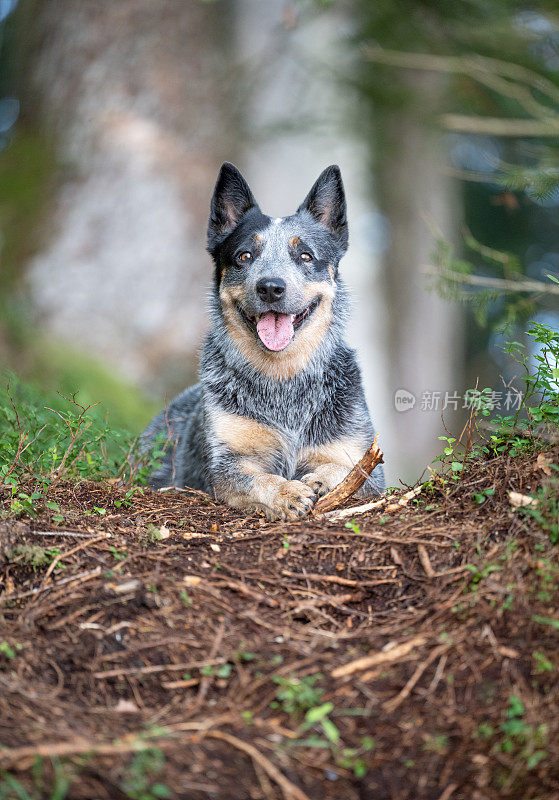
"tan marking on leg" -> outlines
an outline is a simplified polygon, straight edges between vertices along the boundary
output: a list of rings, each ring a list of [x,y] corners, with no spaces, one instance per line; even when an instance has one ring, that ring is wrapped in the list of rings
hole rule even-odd
[[[332,282],[334,282],[334,269],[333,265],[329,263],[328,266],[328,268]]]
[[[298,454],[298,462],[305,462],[312,467],[332,463],[336,463],[350,469],[361,459],[367,448],[367,443],[361,439],[350,437],[344,437],[339,439],[316,446],[302,448]]]
[[[301,480],[312,488],[320,495],[326,494],[345,478],[351,469],[362,457],[367,447],[366,443],[350,437],[346,437],[315,447],[303,448],[298,455],[298,461],[308,464],[309,471]]]
[[[250,418],[228,413],[220,410],[214,410],[211,414],[211,423],[217,438],[237,453],[244,456],[260,454],[265,456],[278,449],[283,445],[280,432]]]

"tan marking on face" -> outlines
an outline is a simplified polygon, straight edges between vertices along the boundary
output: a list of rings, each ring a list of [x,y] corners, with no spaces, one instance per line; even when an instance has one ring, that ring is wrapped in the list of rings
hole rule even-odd
[[[229,335],[241,353],[254,368],[271,379],[282,381],[291,378],[307,366],[313,354],[324,338],[332,320],[332,305],[335,289],[332,284],[323,281],[306,284],[303,294],[303,307],[308,306],[317,295],[322,295],[322,300],[310,319],[300,330],[295,333],[294,339],[285,350],[276,352],[264,350],[259,344],[254,333],[248,329],[235,310],[234,302],[242,302],[244,291],[239,287],[224,287],[220,292],[224,313],[225,322]]]
[[[240,303],[244,301],[246,294],[244,287],[236,285],[232,286],[228,286],[222,285],[220,288],[220,298],[224,306],[233,307],[235,302]]]
[[[335,273],[333,265],[329,263],[328,266],[328,268],[332,282],[334,282],[334,277]]]
[[[296,236],[293,237],[289,239],[289,244],[292,248],[296,248],[300,243],[300,238]]]
[[[258,243],[262,243],[264,240],[264,239],[263,235],[259,233],[255,233],[253,237],[254,242],[258,244]]]
[[[298,461],[303,462],[308,464],[310,470],[314,471],[319,467],[326,465],[338,465],[348,469],[348,471],[361,459],[367,448],[367,444],[365,441],[351,437],[344,437],[337,440],[333,441],[317,446],[302,448],[298,454]]]
[[[279,432],[250,418],[228,413],[220,410],[214,410],[211,415],[211,423],[218,439],[237,453],[244,456],[257,455],[264,457],[281,447],[281,437]]]
[[[325,281],[306,283],[303,288],[303,306],[306,307],[315,299],[317,295],[321,295],[323,299],[321,305],[324,304],[325,300],[333,301],[334,293],[334,288],[331,283]]]

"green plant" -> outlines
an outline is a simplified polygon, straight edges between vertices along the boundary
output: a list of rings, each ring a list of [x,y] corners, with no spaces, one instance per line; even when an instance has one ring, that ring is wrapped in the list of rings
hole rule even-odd
[[[337,713],[332,702],[326,702],[308,709],[302,722],[296,731],[298,738],[290,744],[294,746],[313,747],[330,750],[337,766],[352,770],[356,778],[363,778],[367,772],[367,765],[363,756],[374,749],[376,743],[370,736],[362,736],[359,748],[349,748],[344,746],[339,729],[329,717]],[[304,734],[312,728],[316,729],[320,732],[301,738],[299,737]],[[360,712],[364,709],[345,709],[344,714]]]
[[[525,403],[537,401],[537,405],[527,405],[527,412],[530,419],[535,423],[551,423],[559,426],[559,331],[541,323],[533,322],[527,332],[532,339],[534,344],[540,347],[532,354],[536,365],[536,371],[531,374],[528,369],[525,379],[527,389]],[[526,364],[526,359],[521,359],[522,363]]]
[[[126,773],[121,783],[121,788],[131,800],[158,800],[169,797],[171,793],[168,787],[162,783],[154,781],[155,777],[160,774],[164,766],[164,757],[162,751],[157,748],[146,748],[136,753],[126,770]]]
[[[440,755],[444,755],[447,751],[448,745],[448,736],[445,734],[431,734],[426,736],[423,746],[423,750],[427,752],[434,752]]]
[[[470,421],[463,431],[467,437],[465,444],[451,436],[440,436],[440,440],[446,442],[443,453],[433,460],[448,463],[451,478],[458,479],[463,471],[465,459],[482,459],[507,454],[513,457],[535,452],[537,445],[537,427],[543,425],[559,426],[559,332],[542,323],[532,321],[526,333],[531,340],[530,347],[532,354],[528,353],[526,345],[516,341],[508,342],[502,349],[524,369],[525,393],[507,387],[507,392],[514,396],[514,404],[510,403],[507,407],[517,405],[516,415],[495,415],[483,425],[490,430],[489,435],[478,427],[477,416],[489,418],[495,407],[495,392],[489,388],[466,390],[465,403],[471,410]],[[551,481],[551,489],[543,488],[540,500],[546,507],[543,514],[536,508],[521,511],[543,519],[554,541],[558,540],[557,483]],[[474,500],[480,504],[485,502],[492,490],[487,489],[473,495]],[[474,432],[479,438],[477,442],[473,442]]]
[[[33,518],[37,517],[39,512],[38,501],[43,499],[43,495],[42,492],[33,492],[31,495],[26,492],[17,492],[14,498],[14,493],[16,486],[12,485],[12,499],[10,507],[11,513],[17,516],[21,514],[24,514]]]
[[[144,492],[143,488],[139,486],[133,486],[126,491],[124,500],[115,500],[113,505],[117,508],[126,507],[130,507],[132,504],[132,499],[134,494],[138,493],[143,494]]]
[[[451,473],[454,478],[458,478],[463,469],[463,464],[461,460],[459,460],[459,455],[457,450],[458,446],[456,438],[444,436],[438,436],[439,440],[448,442],[447,444],[443,449],[443,454],[435,458],[434,462],[447,460],[449,462]]]
[[[319,705],[324,690],[316,684],[324,677],[320,674],[304,676],[300,679],[294,677],[286,678],[282,676],[274,676],[273,680],[279,687],[276,692],[276,700],[269,704],[273,708],[282,708],[286,713],[300,716],[312,708]]]
[[[44,548],[38,545],[24,544],[20,544],[11,548],[9,552],[9,557],[11,561],[29,566],[35,571],[39,568],[48,564],[52,563],[52,561],[60,556],[61,552],[59,548]],[[65,565],[58,561],[57,569],[64,569]]]
[[[554,671],[554,665],[542,652],[534,651],[532,655],[534,659],[534,671],[537,673],[541,673],[550,672]]]
[[[36,517],[41,510],[49,509],[55,512],[53,520],[60,523],[64,519],[57,504],[49,500],[49,493],[61,478],[84,478],[98,480],[128,475],[128,480],[145,483],[151,470],[157,467],[164,450],[165,435],[158,436],[151,453],[137,453],[137,445],[128,433],[109,426],[98,403],[79,402],[77,393],[66,395],[41,391],[18,380],[13,374],[3,373],[5,377],[5,390],[0,392],[0,482],[11,487],[10,514]],[[128,489],[124,499],[115,501],[116,506],[129,504],[134,492],[142,490],[136,486]],[[106,515],[106,508],[95,507],[90,513]]]
[[[186,591],[182,590],[184,591],[180,591],[180,597],[183,602],[183,605],[187,608],[191,606],[193,601],[192,600]]]
[[[240,649],[234,653],[234,657],[239,660],[245,662],[252,662],[255,658],[255,654],[250,651],[245,651],[243,642],[241,645],[241,649]],[[273,663],[277,663],[272,660]]]
[[[494,564],[488,564],[482,567],[478,567],[477,565],[468,564],[463,567],[471,573],[471,579],[469,585],[470,591],[473,591],[482,580],[487,577],[493,572],[499,571],[503,568]]]
[[[0,800],[64,800],[67,796],[73,781],[81,763],[85,760],[83,758],[77,768],[55,757],[51,757],[52,780],[48,781],[44,776],[44,763],[42,758],[37,756],[33,762],[32,773],[33,786],[30,791],[8,771],[0,771]]]
[[[110,544],[109,549],[115,560],[124,560],[127,556],[126,552],[122,552],[118,551],[116,547],[111,545]]]
[[[539,624],[548,625],[554,629],[559,630],[559,619],[552,618],[539,615],[532,615],[531,619]]]
[[[537,492],[534,498],[536,504],[519,509],[520,512],[535,519],[542,530],[548,533],[551,543],[556,545],[559,541],[559,479],[555,477],[545,483]],[[559,471],[555,464],[551,466],[557,471]]]
[[[161,531],[157,526],[152,523],[148,523],[145,534],[142,538],[143,542],[154,543],[162,540],[162,536]]]
[[[16,643],[12,646],[6,641],[2,641],[0,644],[0,653],[7,657],[7,658],[11,660],[15,658],[17,652],[22,651],[22,646],[20,643]]]
[[[489,739],[494,735],[495,731],[493,727],[487,722],[483,722],[478,725],[478,727],[474,737],[479,738],[486,740]]]
[[[504,753],[515,753],[524,760],[528,770],[533,769],[542,760],[547,757],[547,751],[543,749],[547,742],[547,729],[545,725],[540,725],[536,727],[530,725],[524,720],[525,708],[521,700],[512,694],[509,698],[509,704],[506,714],[506,719],[500,725],[500,730],[503,735],[499,747]]]
[[[360,534],[361,532],[359,526],[355,520],[356,519],[352,519],[344,524],[344,528],[345,527],[351,530],[355,534]]]
[[[495,488],[488,488],[479,493],[474,493],[473,498],[477,504],[484,504],[487,499],[495,494]]]

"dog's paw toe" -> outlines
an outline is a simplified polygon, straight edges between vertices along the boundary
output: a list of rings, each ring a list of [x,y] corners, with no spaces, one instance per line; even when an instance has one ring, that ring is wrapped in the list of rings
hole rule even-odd
[[[315,498],[323,496],[330,490],[330,486],[320,477],[315,473],[309,473],[302,478],[300,481],[309,486],[313,491]]]
[[[288,481],[283,485],[278,493],[275,505],[270,511],[268,516],[286,521],[297,520],[308,515],[312,509],[316,499],[316,495],[313,489],[303,482],[294,480],[295,481]]]

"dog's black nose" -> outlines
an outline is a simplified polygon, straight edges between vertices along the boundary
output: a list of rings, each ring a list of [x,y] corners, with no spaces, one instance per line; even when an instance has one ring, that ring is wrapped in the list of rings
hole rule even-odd
[[[285,281],[279,278],[261,278],[256,285],[256,290],[261,300],[272,303],[277,301],[281,298],[285,291],[286,287]]]

